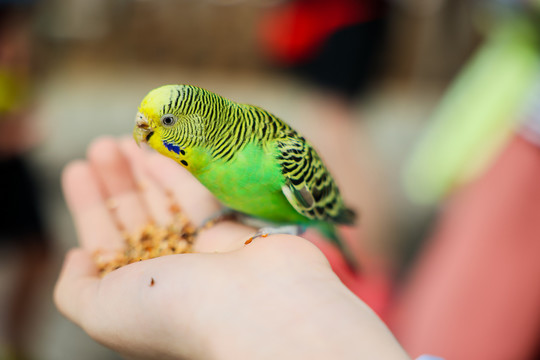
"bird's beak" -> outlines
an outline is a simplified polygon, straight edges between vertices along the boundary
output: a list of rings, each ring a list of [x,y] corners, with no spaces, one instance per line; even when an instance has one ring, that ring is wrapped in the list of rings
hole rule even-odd
[[[133,137],[139,147],[141,142],[148,142],[150,138],[154,133],[153,129],[150,125],[146,116],[139,111],[136,116],[136,123],[133,132]]]

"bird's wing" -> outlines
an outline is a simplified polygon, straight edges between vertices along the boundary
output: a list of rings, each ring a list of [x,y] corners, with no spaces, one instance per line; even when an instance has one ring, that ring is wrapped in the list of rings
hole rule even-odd
[[[291,133],[277,141],[278,154],[277,158],[285,181],[282,190],[289,203],[300,213],[310,219],[337,223],[352,224],[354,220],[354,212],[346,208],[336,185],[333,179],[313,147],[302,137],[295,132]]]

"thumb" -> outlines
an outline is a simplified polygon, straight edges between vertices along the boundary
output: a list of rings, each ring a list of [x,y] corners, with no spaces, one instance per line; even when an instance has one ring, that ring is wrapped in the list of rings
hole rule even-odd
[[[54,301],[58,309],[67,317],[79,325],[81,324],[81,320],[88,309],[89,300],[93,298],[92,293],[96,294],[99,281],[97,274],[97,269],[90,253],[80,248],[76,248],[69,251],[66,255],[64,263],[54,290]]]

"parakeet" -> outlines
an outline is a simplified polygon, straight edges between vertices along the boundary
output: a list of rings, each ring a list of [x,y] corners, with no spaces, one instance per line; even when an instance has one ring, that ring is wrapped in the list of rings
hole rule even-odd
[[[235,102],[199,87],[188,85],[166,85],[150,91],[142,101],[137,114],[133,134],[137,143],[144,142],[162,154],[173,159],[184,167],[215,195],[218,200],[233,210],[277,224],[291,224],[316,227],[344,251],[344,246],[339,241],[335,231],[335,224],[354,224],[355,213],[346,206],[332,177],[315,150],[304,137],[276,116],[259,107]]]

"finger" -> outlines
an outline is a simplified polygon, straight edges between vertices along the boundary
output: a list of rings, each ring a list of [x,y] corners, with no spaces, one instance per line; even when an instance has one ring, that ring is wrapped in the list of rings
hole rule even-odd
[[[145,165],[147,155],[147,151],[138,148],[132,138],[124,138],[119,141],[120,150],[128,160],[137,183],[142,198],[146,206],[151,217],[159,224],[164,226],[172,223],[171,200],[166,194],[165,191],[149,174]]]
[[[146,167],[151,175],[162,188],[171,193],[183,209],[187,212],[188,216],[194,223],[197,226],[220,210],[220,206],[211,193],[192,175],[173,160],[165,157],[157,153],[149,153],[147,157]]]
[[[63,314],[77,324],[82,325],[84,319],[89,310],[89,304],[95,296],[94,295],[97,291],[99,280],[97,276],[97,270],[90,253],[82,249],[79,248],[70,250],[67,254],[58,280],[54,292],[54,300],[57,307]]]
[[[138,229],[150,220],[149,214],[141,197],[128,161],[121,151],[115,139],[111,138],[100,138],[92,143],[89,148],[87,156],[101,183],[107,198],[109,198],[114,208],[114,213],[119,222],[128,232],[132,232]]]
[[[106,206],[98,181],[94,172],[87,161],[76,161],[69,164],[64,170],[62,176],[62,186],[67,203],[73,218],[78,235],[79,242],[82,247],[91,251],[116,251],[122,249],[124,244],[123,238]]]

